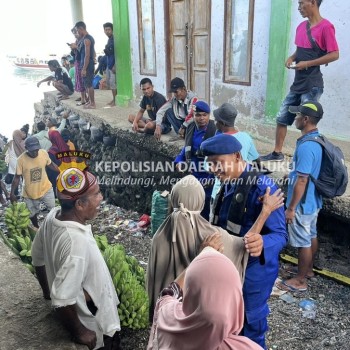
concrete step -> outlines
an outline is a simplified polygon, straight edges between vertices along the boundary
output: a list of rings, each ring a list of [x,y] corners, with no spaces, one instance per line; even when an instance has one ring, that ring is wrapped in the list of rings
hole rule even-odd
[[[51,302],[44,300],[39,283],[29,270],[25,267],[21,260],[13,254],[0,238],[0,298],[1,302],[0,309],[0,350],[7,350],[86,350],[87,347],[72,342],[68,333],[54,317],[51,307]]]

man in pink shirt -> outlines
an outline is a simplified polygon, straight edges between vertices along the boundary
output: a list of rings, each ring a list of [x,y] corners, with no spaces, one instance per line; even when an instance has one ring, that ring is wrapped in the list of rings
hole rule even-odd
[[[307,101],[312,101],[317,102],[322,95],[324,85],[320,66],[335,61],[339,58],[339,51],[335,35],[335,29],[332,23],[321,17],[319,10],[322,0],[298,0],[298,9],[302,17],[309,19],[299,24],[296,30],[295,45],[296,43],[296,51],[286,60],[285,65],[287,69],[295,69],[295,78],[288,94],[282,104],[276,119],[277,125],[276,132],[275,147],[273,152],[265,156],[260,157],[261,161],[283,161],[284,157],[282,150],[283,145],[287,132],[287,126],[293,124],[296,115],[289,112],[289,106],[300,105]]]

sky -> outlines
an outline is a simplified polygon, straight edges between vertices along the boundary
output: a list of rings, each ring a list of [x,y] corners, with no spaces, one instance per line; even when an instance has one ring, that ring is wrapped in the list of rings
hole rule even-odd
[[[74,38],[70,30],[74,25],[71,13],[70,0],[34,0],[30,1],[26,0],[11,0],[6,3],[6,11],[4,7],[0,15],[0,22],[1,40],[0,53],[5,54],[17,54],[54,53],[61,55],[67,51],[67,42],[73,42]],[[101,51],[107,42],[107,38],[104,33],[103,28],[103,23],[108,22],[112,22],[111,0],[82,0],[84,21],[86,23],[88,32],[95,38],[97,51]]]
[[[34,102],[38,102],[44,97],[43,93],[54,88],[42,83],[38,89],[36,83],[45,77],[33,72],[24,72],[15,68],[5,56],[10,55],[18,55],[25,54],[43,56],[54,53],[60,57],[70,52],[66,42],[75,42],[71,30],[75,23],[72,18],[70,6],[70,0],[31,0],[11,0],[6,3],[6,7],[0,13],[0,31],[1,35],[0,54],[0,63],[3,70],[2,80],[6,82],[2,90],[2,114],[0,126],[0,133],[11,139],[13,130],[18,129],[26,123],[33,124],[34,120]],[[108,39],[103,30],[103,23],[112,21],[111,0],[83,0],[83,19],[87,26],[87,30],[95,39],[97,53],[101,52],[106,44]]]

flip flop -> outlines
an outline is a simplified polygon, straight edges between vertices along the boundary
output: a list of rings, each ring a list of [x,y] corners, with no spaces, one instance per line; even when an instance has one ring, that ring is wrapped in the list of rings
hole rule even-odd
[[[77,106],[81,106],[86,104],[89,102],[80,102],[75,105]]]
[[[283,280],[281,282],[276,284],[276,287],[282,290],[284,290],[290,292],[306,292],[307,290],[307,288],[300,288],[294,287],[286,282],[287,281]]]

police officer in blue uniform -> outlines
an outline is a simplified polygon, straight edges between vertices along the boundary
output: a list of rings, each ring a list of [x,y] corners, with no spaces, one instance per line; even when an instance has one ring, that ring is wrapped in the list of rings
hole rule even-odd
[[[195,176],[202,185],[205,192],[205,204],[201,214],[205,219],[209,219],[211,195],[214,183],[214,178],[212,174],[208,173],[205,168],[204,157],[199,154],[200,144],[207,139],[215,135],[216,131],[215,121],[210,120],[210,107],[205,101],[197,101],[194,105],[194,120],[187,128],[185,136],[185,145],[177,156],[174,161],[178,170],[188,172]]]
[[[201,151],[207,158],[211,172],[222,181],[221,188],[214,201],[214,216],[212,224],[222,227],[231,233],[242,237],[249,231],[262,209],[261,199],[269,186],[272,194],[278,189],[272,178],[242,160],[240,152],[242,146],[236,138],[225,134],[219,134],[201,143]],[[243,288],[243,293],[245,308],[245,321],[242,334],[266,349],[265,340],[265,334],[268,329],[267,318],[270,311],[267,303],[279,271],[279,253],[286,244],[288,238],[285,220],[284,208],[282,207],[272,212],[266,221],[261,232],[264,247],[260,257],[249,257]]]

